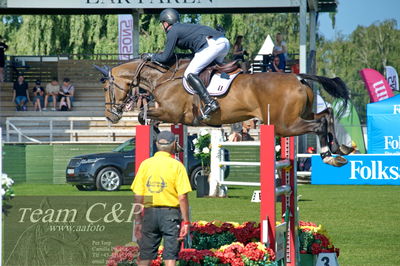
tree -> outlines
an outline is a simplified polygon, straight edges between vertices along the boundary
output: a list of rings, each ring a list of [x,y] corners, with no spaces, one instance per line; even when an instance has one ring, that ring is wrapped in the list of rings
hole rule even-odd
[[[333,77],[337,76],[343,79],[350,89],[352,100],[360,116],[360,118],[365,124],[366,118],[366,105],[370,100],[360,76],[359,71],[364,68],[373,68],[383,73],[384,67],[390,65],[400,70],[400,48],[397,41],[400,37],[400,32],[397,28],[396,21],[392,20],[387,20],[367,27],[358,26],[354,32],[347,37],[342,35],[337,36],[336,40],[328,41],[323,38],[319,39],[317,56],[318,74],[324,76]],[[324,97],[329,98],[326,94]]]

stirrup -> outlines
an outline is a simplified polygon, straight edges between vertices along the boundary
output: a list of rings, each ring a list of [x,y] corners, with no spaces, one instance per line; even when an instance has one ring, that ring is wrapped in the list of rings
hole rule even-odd
[[[200,108],[201,115],[200,120],[208,120],[210,118],[210,114],[214,113],[215,111],[219,109],[219,104],[215,100],[205,105],[203,110]]]
[[[209,115],[205,115],[202,109],[200,107],[200,116],[197,118],[201,121],[205,120],[209,120],[210,116]]]

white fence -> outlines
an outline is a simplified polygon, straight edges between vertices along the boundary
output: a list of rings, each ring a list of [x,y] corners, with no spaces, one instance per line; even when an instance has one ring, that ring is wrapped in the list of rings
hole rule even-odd
[[[104,117],[44,117],[40,118],[24,117],[8,117],[6,120],[6,142],[11,142],[12,137],[13,135],[17,136],[17,142],[41,142],[34,137],[40,136],[41,138],[45,137],[47,142],[54,142],[55,136],[63,136],[71,142],[79,142],[80,137],[103,136],[106,142],[114,142],[118,136],[127,137],[134,136],[134,129],[130,128],[123,128],[113,127],[111,123]],[[42,126],[19,127],[16,123],[26,123],[30,124],[35,123],[42,124]],[[90,127],[90,123],[103,122],[104,124],[103,128],[95,129]],[[84,129],[80,129],[76,122],[88,122]],[[135,121],[135,118],[122,118],[121,121]],[[83,142],[91,142],[86,140]]]
[[[258,147],[260,146],[260,141],[251,141],[231,142],[223,141],[223,136],[220,130],[215,129],[211,131],[211,157],[210,190],[210,196],[216,196],[218,187],[222,186],[222,190],[226,193],[226,189],[223,188],[224,185],[232,185],[255,186],[260,186],[260,182],[232,181],[225,181],[225,174],[226,166],[260,166],[260,162],[249,162],[227,161],[224,160],[225,157],[223,147],[249,147],[253,146]],[[276,161],[276,169],[280,169],[290,165],[290,163],[288,160]],[[297,177],[311,177],[311,171],[297,171]],[[307,157],[311,157],[311,154],[297,154],[297,158]]]

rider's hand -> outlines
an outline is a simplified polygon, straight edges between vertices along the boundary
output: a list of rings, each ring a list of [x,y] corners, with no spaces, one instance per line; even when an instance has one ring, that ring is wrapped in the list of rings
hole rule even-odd
[[[150,53],[144,53],[141,55],[141,59],[145,61],[151,61],[154,54]]]

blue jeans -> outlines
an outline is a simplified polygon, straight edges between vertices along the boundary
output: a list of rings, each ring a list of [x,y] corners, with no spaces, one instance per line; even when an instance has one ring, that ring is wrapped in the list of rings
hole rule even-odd
[[[19,105],[23,102],[24,107],[25,105],[26,104],[28,100],[26,96],[16,96],[15,101],[16,105],[20,106]]]

